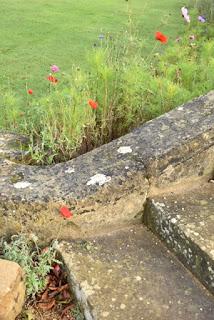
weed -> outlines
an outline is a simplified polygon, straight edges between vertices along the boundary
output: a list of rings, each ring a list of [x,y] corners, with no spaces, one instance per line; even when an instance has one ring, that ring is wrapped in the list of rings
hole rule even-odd
[[[83,320],[85,319],[81,309],[81,307],[78,303],[74,309],[72,309],[71,314],[74,318],[76,320]]]
[[[16,262],[22,267],[25,273],[25,280],[27,292],[27,297],[34,297],[38,293],[45,289],[47,279],[45,278],[50,271],[54,262],[60,263],[56,258],[55,242],[44,250],[39,249],[37,245],[37,239],[34,235],[29,238],[25,235],[16,235],[12,236],[10,242],[1,239],[1,249],[3,258]]]

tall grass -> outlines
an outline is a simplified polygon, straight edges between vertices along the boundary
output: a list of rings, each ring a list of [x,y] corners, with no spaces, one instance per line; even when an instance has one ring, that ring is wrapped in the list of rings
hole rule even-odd
[[[214,21],[214,0],[191,0],[191,2],[197,9],[200,15],[205,15],[208,20],[210,21]]]
[[[145,57],[144,53],[146,44],[133,27],[112,37],[107,34],[100,41],[100,45],[95,47],[88,56],[89,68],[84,70],[74,66],[71,74],[61,74],[59,83],[55,85],[51,84],[44,97],[38,98],[34,95],[26,95],[25,99],[16,96],[12,91],[4,90],[0,91],[0,128],[6,129],[26,134],[30,137],[31,163],[50,163],[64,161],[118,137],[128,132],[133,128],[144,122],[160,115],[189,100],[214,88],[214,41],[208,27],[200,25],[186,32],[177,43],[174,38],[170,40],[166,47],[162,44],[157,42],[150,54]],[[88,99],[94,99],[98,104],[97,110],[92,110],[88,104]],[[192,41],[189,37],[193,31],[196,40]]]

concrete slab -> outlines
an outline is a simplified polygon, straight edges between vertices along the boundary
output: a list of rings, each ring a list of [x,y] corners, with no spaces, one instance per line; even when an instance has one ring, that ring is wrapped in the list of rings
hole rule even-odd
[[[214,183],[208,183],[206,184],[194,189],[177,194],[172,192],[168,195],[163,197],[163,195],[154,197],[148,200],[144,216],[144,221],[149,228],[157,234],[158,234],[161,239],[164,240],[168,247],[172,249],[183,263],[195,274],[212,293],[214,293]]]
[[[172,256],[157,238],[142,225],[134,226],[91,239],[68,242],[62,242],[59,246],[59,250],[68,268],[72,285],[79,301],[83,304],[86,320],[99,319],[114,320],[118,319],[139,320],[213,320],[214,310],[214,300],[207,290],[194,280],[192,276],[174,256]]]

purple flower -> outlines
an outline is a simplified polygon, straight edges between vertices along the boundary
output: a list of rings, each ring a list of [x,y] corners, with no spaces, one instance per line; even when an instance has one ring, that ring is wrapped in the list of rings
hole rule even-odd
[[[203,16],[198,16],[198,21],[202,23],[205,23],[206,22],[206,18]]]
[[[53,73],[59,72],[60,70],[58,66],[56,65],[52,65],[50,68]]]
[[[104,35],[102,34],[101,34],[98,36],[99,40],[103,40],[104,39]]]

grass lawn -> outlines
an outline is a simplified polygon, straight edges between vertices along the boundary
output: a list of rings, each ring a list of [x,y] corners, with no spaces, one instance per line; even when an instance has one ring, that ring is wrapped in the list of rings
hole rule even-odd
[[[154,36],[155,31],[159,30],[165,33],[169,36],[171,42],[183,30],[184,24],[181,18],[180,9],[184,2],[183,0],[92,0],[30,0],[26,1],[22,0],[1,0],[0,39],[0,63],[1,67],[0,80],[0,86],[10,86],[20,92],[24,92],[26,83],[35,90],[40,91],[46,82],[46,76],[49,71],[50,64],[56,64],[60,66],[61,70],[68,72],[73,64],[86,65],[86,56],[88,51],[98,39],[99,33],[114,32],[123,29],[128,20],[127,9],[130,5],[133,19],[137,24],[146,47],[151,50],[155,43]]]

